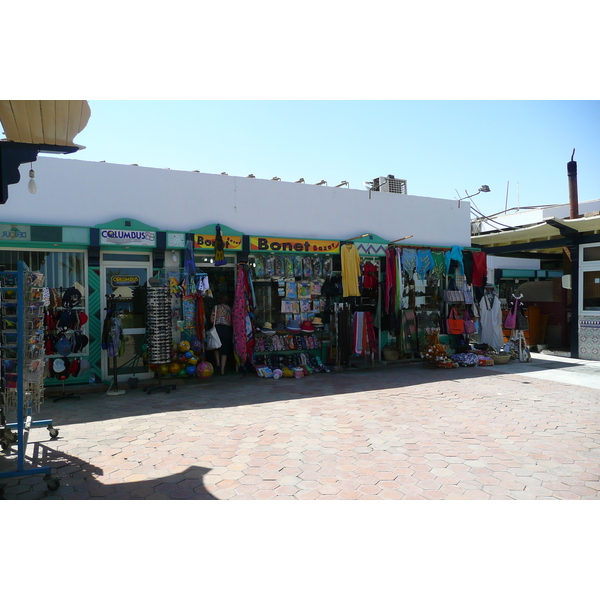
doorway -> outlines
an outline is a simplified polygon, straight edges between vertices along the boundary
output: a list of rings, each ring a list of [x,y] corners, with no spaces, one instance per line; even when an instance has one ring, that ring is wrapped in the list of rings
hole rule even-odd
[[[124,353],[117,357],[116,365],[119,383],[134,375],[140,379],[148,379],[152,376],[140,357],[145,340],[146,328],[145,318],[146,312],[145,286],[152,275],[152,257],[150,253],[131,254],[103,253],[101,263],[101,305],[104,323],[108,298],[114,299],[115,307],[121,319],[124,342]],[[102,379],[110,379],[114,378],[114,361],[104,349],[101,357]]]

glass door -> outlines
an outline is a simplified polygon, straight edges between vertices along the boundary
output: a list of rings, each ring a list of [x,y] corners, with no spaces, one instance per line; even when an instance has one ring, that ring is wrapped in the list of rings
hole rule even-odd
[[[152,274],[151,254],[122,255],[104,254],[101,266],[101,285],[103,316],[103,322],[106,317],[106,308],[109,295],[114,301],[121,320],[124,342],[123,354],[117,357],[118,381],[125,381],[134,375],[139,379],[148,379],[151,375],[141,359],[142,349],[145,339],[145,317],[146,309],[145,286]],[[114,361],[104,349],[102,355],[102,379],[112,379],[114,375]]]

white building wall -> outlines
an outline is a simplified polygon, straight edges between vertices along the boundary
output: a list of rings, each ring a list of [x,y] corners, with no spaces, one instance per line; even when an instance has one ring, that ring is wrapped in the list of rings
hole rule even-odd
[[[34,196],[27,191],[29,164],[21,166],[21,182],[9,187],[9,200],[0,209],[0,222],[92,226],[120,218],[136,219],[163,230],[186,231],[217,222],[251,235],[344,239],[370,232],[390,241],[413,235],[406,243],[419,245],[470,246],[470,203],[442,199],[258,179],[122,165],[40,156],[34,164],[38,191]]]

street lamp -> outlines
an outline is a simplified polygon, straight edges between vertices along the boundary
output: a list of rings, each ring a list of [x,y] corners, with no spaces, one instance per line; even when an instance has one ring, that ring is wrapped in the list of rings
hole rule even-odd
[[[471,198],[479,194],[480,193],[486,193],[491,191],[490,187],[487,185],[482,185],[478,190],[476,193],[469,195],[466,189],[464,194],[468,194],[465,197],[461,198],[460,195],[456,189],[458,195],[459,195],[458,201],[458,205],[460,208],[460,204],[461,200],[463,200]]]

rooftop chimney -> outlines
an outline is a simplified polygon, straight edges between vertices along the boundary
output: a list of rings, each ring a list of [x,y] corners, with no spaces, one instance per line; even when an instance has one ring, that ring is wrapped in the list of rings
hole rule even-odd
[[[567,169],[569,190],[570,212],[570,219],[575,219],[579,217],[578,199],[577,176],[577,163],[573,160],[575,151],[574,148],[571,161],[567,163]]]

